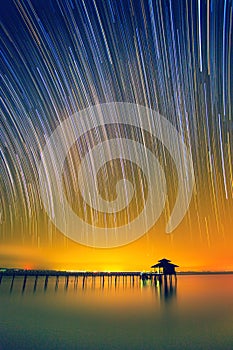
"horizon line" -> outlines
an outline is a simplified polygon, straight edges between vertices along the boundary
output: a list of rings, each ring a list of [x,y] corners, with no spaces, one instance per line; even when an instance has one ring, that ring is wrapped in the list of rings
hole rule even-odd
[[[134,271],[120,271],[94,270],[80,270],[66,269],[62,270],[52,269],[38,269],[40,268],[35,269],[19,268],[15,268],[0,267],[0,273],[3,273],[9,271],[19,271],[37,272],[35,271],[42,272],[57,272],[65,273],[63,272],[72,273],[99,273],[103,274],[114,273],[146,273],[150,274],[151,273],[155,273],[152,271],[145,271],[147,270],[138,271],[134,270]],[[198,271],[192,270],[188,270],[186,271],[176,271],[177,276],[178,275],[194,275],[207,274],[233,274],[233,270],[206,270]]]

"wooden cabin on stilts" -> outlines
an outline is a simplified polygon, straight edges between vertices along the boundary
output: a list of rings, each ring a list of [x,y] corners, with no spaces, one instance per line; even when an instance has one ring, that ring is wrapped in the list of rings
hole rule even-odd
[[[158,263],[150,267],[154,269],[154,273],[156,268],[157,270],[157,275],[161,283],[162,281],[162,276],[164,277],[164,281],[166,284],[167,280],[168,277],[171,283],[172,277],[173,275],[176,280],[176,272],[175,268],[180,266],[175,264],[171,263],[171,261],[165,258],[159,260]]]

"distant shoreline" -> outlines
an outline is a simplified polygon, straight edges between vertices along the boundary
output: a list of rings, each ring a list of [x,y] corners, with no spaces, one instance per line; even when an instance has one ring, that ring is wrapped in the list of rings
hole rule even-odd
[[[185,272],[177,272],[177,275],[218,275],[233,274],[233,271],[204,271],[198,272],[189,271]]]

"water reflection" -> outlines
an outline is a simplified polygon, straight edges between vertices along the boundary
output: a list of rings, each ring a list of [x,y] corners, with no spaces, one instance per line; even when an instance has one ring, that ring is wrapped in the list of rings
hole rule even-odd
[[[160,295],[161,299],[162,299],[166,302],[172,302],[170,301],[176,298],[177,286],[177,279],[175,276],[174,281],[171,279],[167,280],[167,279],[164,280],[164,284],[159,284],[160,291]]]
[[[162,276],[162,275],[158,277],[153,279],[143,279],[141,280],[141,284],[142,288],[151,287],[153,287],[156,295],[158,299],[162,302],[166,303],[170,302],[169,303],[173,300],[175,300],[177,293],[177,277],[175,276]]]
[[[171,280],[162,278],[142,280],[139,276],[112,276],[108,275],[95,277],[69,276],[68,280],[65,276],[26,276],[19,276],[3,276],[0,287],[1,308],[0,319],[0,335],[2,348],[7,349],[82,349],[136,349],[163,349],[186,349],[188,343],[188,349],[210,349],[215,350],[232,348],[233,301],[232,303],[233,285],[232,276],[180,276]]]

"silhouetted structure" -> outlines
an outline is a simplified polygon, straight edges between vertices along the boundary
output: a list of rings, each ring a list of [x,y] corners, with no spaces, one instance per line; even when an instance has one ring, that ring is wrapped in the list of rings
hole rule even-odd
[[[163,272],[164,276],[169,275],[176,275],[175,267],[179,267],[179,266],[172,263],[168,259],[164,258],[160,260],[159,261],[159,262],[151,267],[151,268],[157,268],[159,269],[159,273],[161,273],[161,268],[162,270],[162,274]]]
[[[12,277],[10,285],[10,294],[13,290],[14,282],[16,277],[22,277],[22,290],[21,288],[22,295],[25,291],[27,286],[27,281],[34,278],[34,283],[33,290],[34,294],[37,290],[38,281],[43,279],[43,288],[45,293],[50,283],[54,284],[55,291],[58,291],[59,285],[63,285],[65,291],[67,291],[70,285],[72,284],[74,289],[77,289],[78,285],[78,280],[83,289],[85,289],[87,285],[87,280],[92,281],[91,285],[94,287],[98,278],[102,289],[105,285],[109,286],[114,285],[116,289],[119,285],[121,280],[124,288],[128,284],[132,286],[136,286],[141,280],[141,272],[79,272],[81,271],[73,272],[65,271],[43,270],[34,270],[12,269],[0,269],[0,285],[4,276],[8,277]],[[48,281],[53,280],[50,282]]]

